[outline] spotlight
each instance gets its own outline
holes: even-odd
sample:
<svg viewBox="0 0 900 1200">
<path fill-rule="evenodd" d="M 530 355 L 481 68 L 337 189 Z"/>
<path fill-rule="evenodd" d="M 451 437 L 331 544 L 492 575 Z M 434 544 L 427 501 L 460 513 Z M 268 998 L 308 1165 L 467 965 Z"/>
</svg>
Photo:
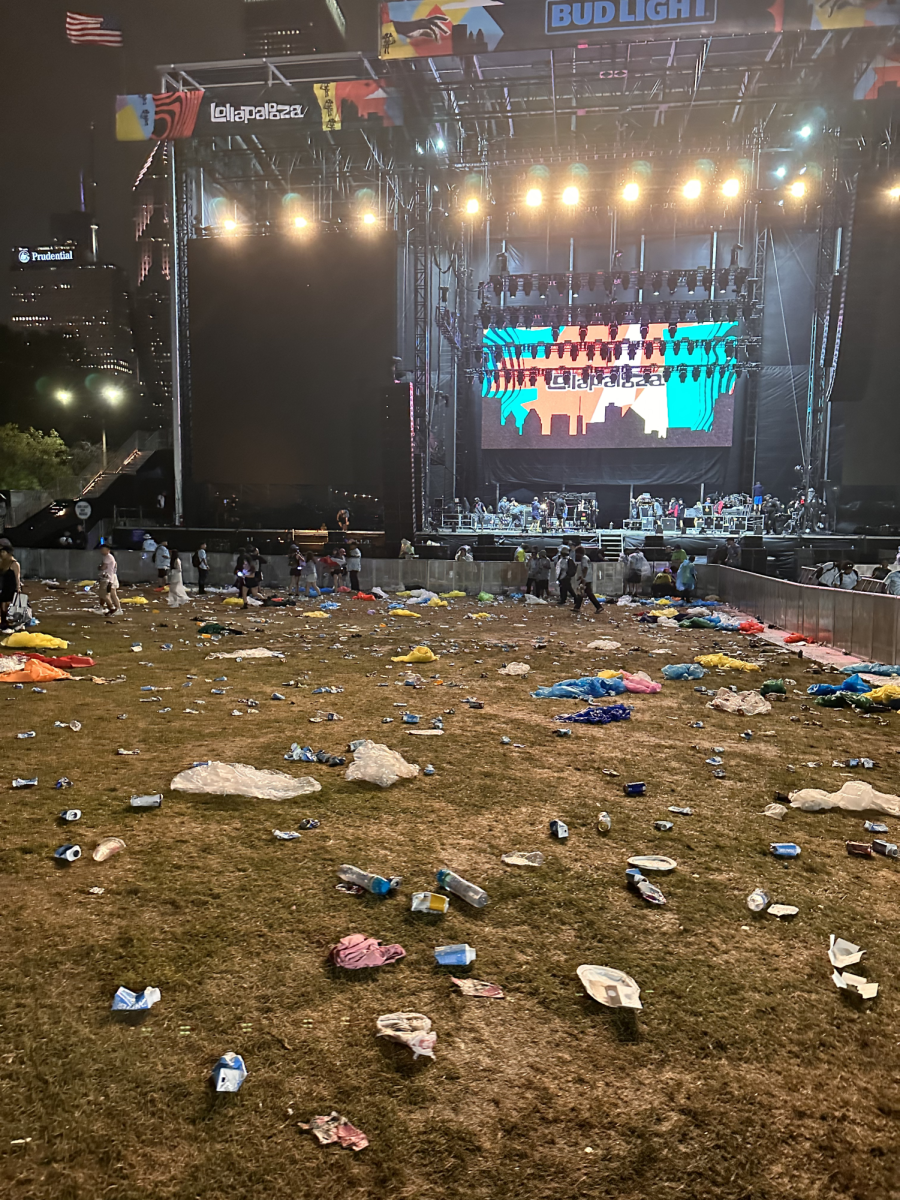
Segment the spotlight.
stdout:
<svg viewBox="0 0 900 1200">
<path fill-rule="evenodd" d="M 812 133 L 812 128 L 809 124 L 805 124 L 798 132 L 800 137 L 806 139 L 810 137 Z"/>
<path fill-rule="evenodd" d="M 224 230 L 228 232 L 232 232 L 236 230 L 237 226 L 237 222 L 232 219 L 228 219 L 223 222 L 222 226 Z"/>
<path fill-rule="evenodd" d="M 535 208 L 540 207 L 543 199 L 542 192 L 539 188 L 531 188 L 527 193 L 525 199 L 526 204 L 528 207 Z"/>
<path fill-rule="evenodd" d="M 888 194 L 891 200 L 896 201 L 900 200 L 900 186 L 895 186 L 890 189 Z"/>
<path fill-rule="evenodd" d="M 640 186 L 635 182 L 631 182 L 627 184 L 623 190 L 623 199 L 628 202 L 634 202 L 638 200 L 640 195 Z"/>
<path fill-rule="evenodd" d="M 66 405 L 70 403 L 73 397 L 71 391 L 63 389 L 56 392 L 55 397 L 61 404 Z"/>
<path fill-rule="evenodd" d="M 443 152 L 446 148 L 444 140 L 439 137 L 434 143 L 436 151 Z"/>
<path fill-rule="evenodd" d="M 805 195 L 807 190 L 806 184 L 802 180 L 798 180 L 790 185 L 789 192 L 792 197 L 799 199 Z"/>
<path fill-rule="evenodd" d="M 302 216 L 298 216 L 294 218 L 294 226 L 298 229 L 302 229 L 307 227 L 308 223 L 307 219 Z"/>
<path fill-rule="evenodd" d="M 110 404 L 115 405 L 123 398 L 123 392 L 119 387 L 109 386 L 103 389 L 103 396 Z"/>
<path fill-rule="evenodd" d="M 580 199 L 580 193 L 578 187 L 571 185 L 565 188 L 562 193 L 561 199 L 564 204 L 568 206 L 574 206 L 578 204 Z"/>
<path fill-rule="evenodd" d="M 478 199 L 474 197 L 470 197 L 465 204 L 465 212 L 469 215 L 476 215 L 480 209 L 480 203 Z"/>
<path fill-rule="evenodd" d="M 368 211 L 362 215 L 362 223 L 366 226 L 373 226 L 377 220 L 374 213 Z"/>
<path fill-rule="evenodd" d="M 741 188 L 739 179 L 735 178 L 730 178 L 722 184 L 722 192 L 725 197 L 730 198 L 734 198 L 739 195 Z"/>
<path fill-rule="evenodd" d="M 780 179 L 784 179 L 787 173 L 787 168 L 782 165 L 777 168 L 774 173 Z"/>
<path fill-rule="evenodd" d="M 683 186 L 683 194 L 686 199 L 690 200 L 694 200 L 700 197 L 702 189 L 702 185 L 700 181 L 696 179 L 691 179 Z"/>
</svg>

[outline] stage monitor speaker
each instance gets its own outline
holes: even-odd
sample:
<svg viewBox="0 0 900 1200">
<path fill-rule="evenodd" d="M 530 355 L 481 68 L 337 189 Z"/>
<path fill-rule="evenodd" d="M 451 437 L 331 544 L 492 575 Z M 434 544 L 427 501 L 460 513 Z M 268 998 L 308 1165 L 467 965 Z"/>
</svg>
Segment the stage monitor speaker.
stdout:
<svg viewBox="0 0 900 1200">
<path fill-rule="evenodd" d="M 477 546 L 496 546 L 495 536 L 492 534 L 485 534 L 483 533 L 478 535 L 477 540 Z"/>
<path fill-rule="evenodd" d="M 389 556 L 399 554 L 400 544 L 403 538 L 412 538 L 415 531 L 415 514 L 414 423 L 413 390 L 411 384 L 396 383 L 383 390 L 382 453 L 384 468 L 383 483 L 386 549 Z"/>
<path fill-rule="evenodd" d="M 644 548 L 662 548 L 665 544 L 663 535 L 653 534 L 647 534 L 644 539 Z"/>
</svg>

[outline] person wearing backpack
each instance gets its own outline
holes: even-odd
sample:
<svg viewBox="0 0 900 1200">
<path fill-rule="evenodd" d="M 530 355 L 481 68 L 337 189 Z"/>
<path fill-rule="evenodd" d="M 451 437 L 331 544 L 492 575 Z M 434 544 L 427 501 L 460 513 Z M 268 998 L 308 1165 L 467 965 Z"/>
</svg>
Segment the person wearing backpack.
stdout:
<svg viewBox="0 0 900 1200">
<path fill-rule="evenodd" d="M 206 547 L 206 543 L 201 543 L 198 549 L 192 556 L 192 565 L 198 570 L 198 594 L 202 595 L 205 594 L 205 587 L 208 575 L 209 567 Z"/>
<path fill-rule="evenodd" d="M 565 605 L 569 597 L 574 595 L 571 582 L 577 570 L 576 564 L 570 556 L 568 548 L 564 547 L 560 551 L 557 562 L 557 580 L 559 588 L 559 605 Z"/>
</svg>

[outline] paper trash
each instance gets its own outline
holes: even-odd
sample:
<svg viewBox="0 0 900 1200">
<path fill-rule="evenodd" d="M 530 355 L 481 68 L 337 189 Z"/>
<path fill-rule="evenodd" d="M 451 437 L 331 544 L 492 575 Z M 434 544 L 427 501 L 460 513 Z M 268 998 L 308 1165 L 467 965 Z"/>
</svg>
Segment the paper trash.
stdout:
<svg viewBox="0 0 900 1200">
<path fill-rule="evenodd" d="M 577 973 L 587 993 L 594 999 L 608 1007 L 625 1007 L 633 1009 L 642 1009 L 640 998 L 640 990 L 633 978 L 623 972 L 609 967 L 592 965 L 582 965 L 577 968 Z"/>
<path fill-rule="evenodd" d="M 379 1016 L 376 1020 L 377 1031 L 376 1036 L 384 1037 L 402 1044 L 412 1051 L 414 1060 L 421 1056 L 434 1057 L 434 1047 L 437 1035 L 431 1031 L 432 1022 L 425 1014 L 410 1012 L 398 1012 Z"/>
<path fill-rule="evenodd" d="M 832 934 L 830 938 L 830 945 L 828 956 L 832 965 L 840 970 L 859 962 L 865 952 L 860 947 L 841 938 L 837 938 Z"/>
</svg>

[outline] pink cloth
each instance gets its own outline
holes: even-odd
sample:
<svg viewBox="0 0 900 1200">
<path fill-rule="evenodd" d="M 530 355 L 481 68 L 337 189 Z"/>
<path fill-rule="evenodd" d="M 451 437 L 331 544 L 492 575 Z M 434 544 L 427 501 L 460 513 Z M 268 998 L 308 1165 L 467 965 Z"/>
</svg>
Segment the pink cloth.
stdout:
<svg viewBox="0 0 900 1200">
<path fill-rule="evenodd" d="M 330 957 L 335 965 L 347 969 L 358 969 L 386 965 L 405 957 L 406 951 L 398 944 L 384 945 L 376 939 L 353 933 L 344 938 L 330 950 Z"/>
<path fill-rule="evenodd" d="M 323 1146 L 337 1142 L 342 1146 L 358 1151 L 370 1145 L 367 1136 L 352 1124 L 343 1116 L 333 1111 L 329 1116 L 320 1115 L 312 1117 L 309 1123 L 300 1123 L 299 1128 L 312 1133 Z"/>
<path fill-rule="evenodd" d="M 654 694 L 659 692 L 662 688 L 661 684 L 650 679 L 642 673 L 632 674 L 623 671 L 622 676 L 627 692 L 637 694 Z"/>
</svg>

